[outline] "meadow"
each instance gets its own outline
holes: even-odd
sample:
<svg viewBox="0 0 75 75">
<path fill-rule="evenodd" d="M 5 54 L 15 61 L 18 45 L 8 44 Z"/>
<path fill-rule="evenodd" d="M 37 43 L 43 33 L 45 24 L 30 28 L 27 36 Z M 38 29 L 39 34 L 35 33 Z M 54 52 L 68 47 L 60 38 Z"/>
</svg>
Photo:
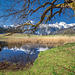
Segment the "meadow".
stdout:
<svg viewBox="0 0 75 75">
<path fill-rule="evenodd" d="M 66 44 L 62 46 L 53 48 L 45 51 L 41 52 L 40 53 L 38 56 L 38 57 L 34 62 L 34 64 L 27 69 L 26 68 L 22 70 L 15 71 L 7 70 L 0 71 L 0 75 L 74 75 L 75 73 L 75 66 L 74 68 L 75 64 L 75 59 L 74 61 L 75 55 L 74 56 L 75 52 L 75 43 L 69 43 L 71 44 Z"/>
<path fill-rule="evenodd" d="M 32 64 L 29 68 L 25 68 L 22 70 L 13 70 L 15 71 L 10 70 L 11 68 L 8 70 L 2 70 L 0 71 L 0 75 L 74 75 L 75 71 L 75 59 L 74 61 L 75 55 L 74 56 L 75 52 L 75 36 L 73 35 L 45 35 L 43 36 L 39 35 L 41 36 L 37 35 L 32 35 L 28 36 L 25 34 L 14 34 L 10 36 L 4 36 L 8 34 L 1 34 L 0 37 L 0 41 L 5 41 L 11 44 L 11 43 L 15 44 L 13 43 L 29 43 L 27 42 L 34 43 L 49 44 L 49 46 L 54 47 L 54 48 L 44 51 L 39 53 L 38 58 L 34 61 L 33 66 Z"/>
</svg>

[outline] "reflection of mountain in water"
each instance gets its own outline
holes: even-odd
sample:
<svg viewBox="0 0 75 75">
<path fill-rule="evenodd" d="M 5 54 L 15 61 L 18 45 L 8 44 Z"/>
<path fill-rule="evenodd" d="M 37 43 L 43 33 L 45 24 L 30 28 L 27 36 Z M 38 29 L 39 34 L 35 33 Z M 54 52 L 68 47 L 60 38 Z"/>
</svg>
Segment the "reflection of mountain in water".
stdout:
<svg viewBox="0 0 75 75">
<path fill-rule="evenodd" d="M 35 51 L 35 50 L 39 51 L 43 51 L 49 48 L 47 46 L 46 44 L 44 45 L 33 43 L 29 43 L 25 44 L 27 43 L 19 45 L 18 44 L 8 45 L 8 47 L 5 47 L 2 49 L 6 50 L 4 49 L 9 49 L 15 51 L 23 51 L 27 53 L 27 52 L 31 51 Z"/>
<path fill-rule="evenodd" d="M 47 45 L 43 45 L 35 43 L 13 43 L 15 44 L 12 43 L 10 44 L 9 44 L 6 46 L 2 47 L 2 51 L 0 53 L 0 61 L 9 60 L 7 61 L 20 62 L 26 62 L 26 63 L 31 61 L 32 62 L 38 57 L 39 51 L 44 51 L 48 49 Z"/>
</svg>

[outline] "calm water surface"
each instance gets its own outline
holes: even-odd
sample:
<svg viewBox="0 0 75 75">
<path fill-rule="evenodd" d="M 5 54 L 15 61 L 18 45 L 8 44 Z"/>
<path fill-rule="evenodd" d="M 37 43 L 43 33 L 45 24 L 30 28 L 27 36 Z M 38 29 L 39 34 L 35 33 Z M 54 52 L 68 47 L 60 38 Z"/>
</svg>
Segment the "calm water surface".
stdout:
<svg viewBox="0 0 75 75">
<path fill-rule="evenodd" d="M 9 44 L 6 42 L 0 41 L 0 61 L 5 61 L 6 60 L 10 62 L 15 62 L 13 63 L 22 62 L 27 63 L 35 61 L 36 57 L 37 58 L 40 51 L 44 51 L 51 48 L 51 46 L 50 48 L 47 44 L 41 45 L 43 44 L 31 43 L 13 43 Z"/>
</svg>

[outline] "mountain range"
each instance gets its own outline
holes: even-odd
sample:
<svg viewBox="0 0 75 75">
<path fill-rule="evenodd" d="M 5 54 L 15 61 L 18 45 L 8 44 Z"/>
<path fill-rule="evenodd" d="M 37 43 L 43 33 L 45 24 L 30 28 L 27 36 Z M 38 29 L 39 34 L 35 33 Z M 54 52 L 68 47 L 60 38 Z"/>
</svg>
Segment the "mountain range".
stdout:
<svg viewBox="0 0 75 75">
<path fill-rule="evenodd" d="M 75 26 L 72 26 L 72 27 L 61 29 L 58 30 L 51 33 L 50 32 L 51 35 L 62 34 L 75 34 Z"/>
<path fill-rule="evenodd" d="M 62 31 L 62 30 L 65 31 L 63 30 L 71 27 L 74 27 L 75 25 L 75 23 L 67 24 L 64 22 L 57 23 L 57 22 L 54 24 L 40 24 L 38 29 L 39 30 L 34 33 L 39 34 L 43 34 L 44 35 L 48 34 L 48 35 L 53 33 L 54 32 L 59 30 Z"/>
<path fill-rule="evenodd" d="M 40 35 L 41 33 L 42 35 L 46 35 L 46 34 L 49 35 L 49 34 L 59 34 L 59 31 L 61 35 L 61 32 L 62 32 L 68 28 L 72 27 L 75 28 L 75 23 L 67 24 L 65 22 L 61 22 L 59 23 L 57 22 L 55 24 L 40 24 L 37 31 L 36 30 L 34 34 Z M 13 24 L 13 25 L 2 25 L 2 26 L 0 26 L 1 27 L 5 29 L 8 29 L 8 28 L 14 28 L 17 27 L 18 25 L 17 26 Z M 73 29 L 71 28 L 71 32 Z M 70 30 L 69 31 L 70 31 Z M 60 32 L 61 31 L 61 32 Z"/>
</svg>

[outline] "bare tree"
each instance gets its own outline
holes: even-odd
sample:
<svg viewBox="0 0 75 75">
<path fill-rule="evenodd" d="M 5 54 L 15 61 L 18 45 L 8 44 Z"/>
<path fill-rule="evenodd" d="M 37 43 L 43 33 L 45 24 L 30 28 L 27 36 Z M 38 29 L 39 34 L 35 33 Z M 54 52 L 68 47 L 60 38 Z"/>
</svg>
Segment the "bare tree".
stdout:
<svg viewBox="0 0 75 75">
<path fill-rule="evenodd" d="M 62 4 L 61 0 L 3 0 L 3 2 L 5 3 L 1 3 L 2 1 L 2 0 L 1 1 L 0 3 L 2 4 L 0 5 L 3 6 L 2 9 L 0 9 L 2 13 L 1 12 L 0 18 L 5 21 L 8 19 L 10 20 L 11 18 L 11 21 L 15 21 L 16 22 L 15 25 L 18 24 L 20 25 L 17 27 L 16 26 L 17 29 L 20 28 L 24 31 L 22 32 L 28 31 L 30 33 L 35 32 L 38 28 L 41 23 L 46 23 L 52 20 L 53 16 L 55 19 L 55 15 L 58 14 L 59 14 L 59 17 L 63 11 L 64 13 L 64 11 L 66 8 L 69 9 L 73 9 L 75 13 L 75 0 L 62 0 L 64 1 Z M 33 21 L 33 18 L 36 22 L 36 24 L 32 24 L 30 20 L 30 17 Z M 38 17 L 34 15 L 37 14 L 38 16 Z M 32 17 L 33 16 L 35 17 Z"/>
</svg>

